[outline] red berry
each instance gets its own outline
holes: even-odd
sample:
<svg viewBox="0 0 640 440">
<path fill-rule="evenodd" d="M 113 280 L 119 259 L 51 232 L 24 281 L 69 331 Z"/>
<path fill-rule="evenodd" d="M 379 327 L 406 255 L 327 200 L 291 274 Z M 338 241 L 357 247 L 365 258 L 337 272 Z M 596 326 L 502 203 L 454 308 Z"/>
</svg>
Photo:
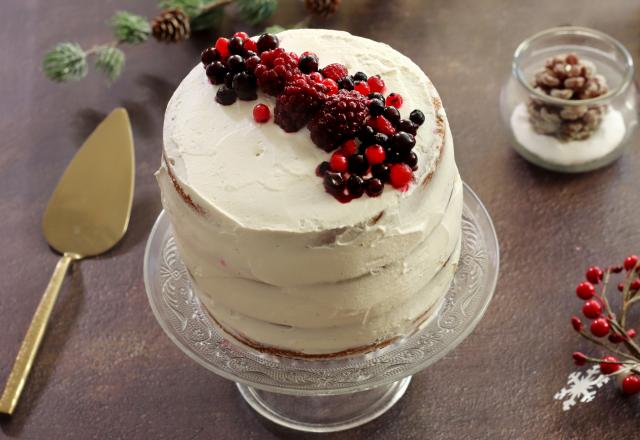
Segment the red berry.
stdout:
<svg viewBox="0 0 640 440">
<path fill-rule="evenodd" d="M 626 333 L 628 338 L 634 338 L 637 334 L 636 330 L 634 329 L 629 329 Z"/>
<path fill-rule="evenodd" d="M 402 105 L 403 103 L 403 99 L 401 95 L 396 93 L 390 93 L 386 99 L 386 105 L 388 106 L 392 106 L 399 109 Z"/>
<path fill-rule="evenodd" d="M 328 90 L 326 94 L 328 96 L 333 95 L 337 93 L 339 89 L 338 84 L 333 80 L 329 78 L 325 78 L 321 82 Z"/>
<path fill-rule="evenodd" d="M 330 166 L 332 171 L 338 172 L 342 173 L 347 171 L 348 167 L 348 162 L 347 158 L 343 154 L 339 152 L 335 152 L 331 157 L 330 162 Z"/>
<path fill-rule="evenodd" d="M 613 356 L 604 356 L 603 360 L 604 362 L 600 362 L 600 369 L 603 374 L 611 374 L 619 370 L 620 366 L 618 363 L 618 359 Z"/>
<path fill-rule="evenodd" d="M 412 179 L 413 175 L 412 169 L 407 165 L 402 163 L 400 164 L 395 164 L 391 166 L 390 175 L 390 183 L 394 188 L 399 189 L 406 187 Z"/>
<path fill-rule="evenodd" d="M 633 374 L 631 374 L 624 379 L 622 383 L 622 388 L 624 393 L 630 395 L 638 393 L 640 390 L 640 376 Z"/>
<path fill-rule="evenodd" d="M 596 266 L 592 266 L 587 270 L 586 275 L 587 280 L 594 284 L 598 284 L 599 282 L 603 277 L 603 272 L 600 268 Z"/>
<path fill-rule="evenodd" d="M 609 334 L 608 340 L 612 343 L 617 344 L 623 341 L 625 339 L 618 333 L 613 332 Z"/>
<path fill-rule="evenodd" d="M 215 44 L 215 49 L 219 52 L 221 57 L 223 60 L 227 58 L 230 54 L 228 47 L 229 41 L 227 38 L 221 37 L 219 38 L 218 38 Z"/>
<path fill-rule="evenodd" d="M 572 316 L 571 319 L 571 324 L 575 331 L 579 332 L 583 330 L 583 325 L 581 320 L 576 316 Z"/>
<path fill-rule="evenodd" d="M 247 33 L 240 31 L 233 34 L 233 37 L 238 37 L 244 41 L 248 39 L 249 37 Z"/>
<path fill-rule="evenodd" d="M 259 123 L 263 123 L 268 121 L 270 118 L 270 110 L 268 106 L 264 104 L 257 104 L 253 109 L 253 116 L 255 121 Z"/>
<path fill-rule="evenodd" d="M 368 84 L 371 91 L 371 92 L 376 93 L 382 93 L 384 92 L 386 87 L 384 82 L 380 77 L 380 76 L 375 75 L 377 76 L 372 76 L 368 78 Z"/>
<path fill-rule="evenodd" d="M 313 73 L 309 74 L 310 79 L 311 79 L 316 82 L 321 82 L 325 79 L 324 78 L 321 73 L 317 72 L 311 72 Z"/>
<path fill-rule="evenodd" d="M 358 149 L 355 140 L 352 139 L 345 142 L 342 146 L 340 150 L 340 151 L 343 155 L 348 157 L 353 155 L 357 153 Z"/>
<path fill-rule="evenodd" d="M 638 256 L 634 255 L 631 255 L 626 258 L 623 265 L 624 269 L 628 271 L 632 270 L 636 265 L 638 261 Z"/>
<path fill-rule="evenodd" d="M 367 82 L 361 81 L 357 83 L 356 83 L 354 87 L 355 90 L 362 94 L 362 95 L 367 96 L 371 93 L 368 85 Z"/>
<path fill-rule="evenodd" d="M 387 119 L 383 116 L 379 115 L 369 119 L 366 124 L 370 126 L 375 130 L 388 136 L 395 135 L 396 131 L 392 123 Z"/>
<path fill-rule="evenodd" d="M 381 145 L 375 144 L 366 148 L 365 155 L 369 164 L 373 165 L 385 162 L 384 161 L 386 156 L 384 148 Z"/>
<path fill-rule="evenodd" d="M 577 366 L 581 366 L 585 364 L 587 361 L 586 357 L 583 353 L 579 352 L 574 352 L 572 355 L 573 358 L 575 363 Z"/>
<path fill-rule="evenodd" d="M 334 63 L 326 66 L 322 69 L 322 73 L 325 77 L 330 78 L 337 81 L 347 76 L 348 72 L 347 68 L 343 65 L 338 63 Z"/>
<path fill-rule="evenodd" d="M 599 302 L 595 300 L 589 300 L 584 303 L 582 310 L 584 315 L 588 318 L 593 319 L 598 318 L 601 314 L 602 310 L 601 306 Z"/>
<path fill-rule="evenodd" d="M 610 329 L 610 324 L 606 319 L 602 318 L 598 318 L 591 323 L 590 330 L 593 335 L 597 337 L 604 337 L 609 333 Z"/>
<path fill-rule="evenodd" d="M 617 288 L 621 293 L 624 289 L 624 285 L 623 283 L 619 283 L 617 286 Z"/>
<path fill-rule="evenodd" d="M 623 267 L 621 266 L 613 266 L 609 268 L 612 273 L 619 273 L 623 271 Z"/>
<path fill-rule="evenodd" d="M 588 300 L 592 298 L 595 293 L 595 287 L 589 282 L 581 282 L 576 288 L 576 293 L 578 297 L 584 300 Z"/>
<path fill-rule="evenodd" d="M 246 39 L 245 41 L 244 39 L 243 47 L 245 50 L 246 51 L 251 51 L 257 53 L 257 46 L 256 42 L 250 39 Z"/>
<path fill-rule="evenodd" d="M 630 290 L 636 290 L 640 289 L 640 279 L 635 279 L 630 285 Z"/>
</svg>

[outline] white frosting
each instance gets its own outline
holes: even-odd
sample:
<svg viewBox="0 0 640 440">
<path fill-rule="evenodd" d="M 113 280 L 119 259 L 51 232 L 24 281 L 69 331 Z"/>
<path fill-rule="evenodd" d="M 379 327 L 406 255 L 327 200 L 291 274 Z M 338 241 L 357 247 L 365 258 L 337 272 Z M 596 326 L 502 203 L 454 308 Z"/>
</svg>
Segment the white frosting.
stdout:
<svg viewBox="0 0 640 440">
<path fill-rule="evenodd" d="M 297 30 L 280 33 L 281 46 L 299 53 L 308 49 L 318 54 L 322 65 L 340 61 L 351 70 L 383 75 L 389 91 L 397 91 L 404 96 L 403 115 L 418 107 L 426 116 L 425 124 L 418 130 L 415 150 L 420 160 L 416 180 L 405 193 L 387 187 L 380 198 L 363 197 L 342 205 L 324 191 L 321 179 L 314 175 L 316 165 L 330 156 L 312 143 L 307 128 L 290 135 L 273 123 L 256 124 L 250 113 L 257 101 L 241 102 L 225 107 L 214 102 L 215 88 L 209 84 L 201 66 L 196 66 L 177 89 L 168 106 L 164 125 L 164 153 L 170 167 L 163 163 L 157 176 L 181 255 L 196 284 L 198 294 L 212 314 L 226 329 L 263 344 L 305 353 L 332 353 L 407 334 L 415 325 L 415 319 L 425 313 L 445 292 L 457 263 L 463 190 L 455 163 L 451 135 L 437 93 L 425 75 L 414 63 L 388 46 L 342 32 L 322 30 Z M 273 109 L 273 98 L 259 94 L 259 102 L 268 102 Z"/>
<path fill-rule="evenodd" d="M 514 110 L 510 120 L 513 132 L 518 143 L 528 151 L 550 163 L 567 166 L 587 163 L 604 157 L 616 149 L 624 138 L 626 130 L 623 115 L 611 107 L 605 114 L 598 129 L 588 138 L 584 140 L 575 140 L 562 142 L 555 137 L 538 133 L 534 130 L 530 122 L 526 104 L 521 103 Z"/>
</svg>

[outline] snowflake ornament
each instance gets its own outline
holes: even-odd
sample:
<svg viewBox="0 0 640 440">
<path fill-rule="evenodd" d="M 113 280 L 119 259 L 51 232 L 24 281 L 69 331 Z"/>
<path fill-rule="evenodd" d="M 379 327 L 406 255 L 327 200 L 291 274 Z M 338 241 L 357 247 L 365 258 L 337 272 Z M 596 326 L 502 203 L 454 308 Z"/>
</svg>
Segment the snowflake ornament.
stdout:
<svg viewBox="0 0 640 440">
<path fill-rule="evenodd" d="M 567 411 L 579 401 L 584 403 L 591 402 L 595 397 L 597 389 L 602 387 L 605 383 L 609 382 L 610 378 L 600 373 L 600 366 L 594 365 L 584 373 L 577 371 L 570 374 L 568 378 L 567 386 L 554 395 L 554 400 L 563 400 L 563 411 Z"/>
</svg>

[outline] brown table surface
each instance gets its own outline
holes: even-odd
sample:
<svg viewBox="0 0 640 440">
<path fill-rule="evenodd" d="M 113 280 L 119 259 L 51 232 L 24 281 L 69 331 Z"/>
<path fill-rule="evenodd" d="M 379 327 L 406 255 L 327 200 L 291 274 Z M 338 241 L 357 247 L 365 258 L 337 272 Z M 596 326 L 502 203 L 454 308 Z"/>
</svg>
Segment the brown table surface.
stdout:
<svg viewBox="0 0 640 440">
<path fill-rule="evenodd" d="M 576 349 L 591 349 L 568 329 L 568 317 L 579 309 L 572 289 L 589 263 L 609 264 L 640 248 L 638 173 L 640 157 L 635 147 L 616 163 L 600 171 L 575 176 L 550 173 L 529 165 L 511 150 L 499 118 L 498 93 L 509 72 L 512 53 L 518 43 L 538 30 L 567 23 L 597 28 L 620 40 L 637 59 L 640 49 L 640 4 L 629 0 L 555 1 L 402 1 L 346 0 L 338 15 L 328 20 L 314 19 L 312 26 L 341 29 L 390 44 L 415 60 L 431 77 L 444 100 L 455 139 L 457 161 L 464 180 L 476 191 L 492 215 L 502 247 L 501 277 L 492 303 L 474 333 L 445 358 L 416 376 L 404 398 L 381 418 L 351 431 L 325 436 L 331 439 L 529 438 L 638 439 L 639 398 L 623 398 L 611 384 L 597 394 L 595 402 L 580 405 L 566 414 L 552 398 L 574 368 L 569 355 Z M 13 418 L 0 420 L 0 437 L 28 439 L 229 439 L 318 438 L 282 429 L 261 419 L 242 401 L 233 384 L 194 363 L 169 341 L 151 314 L 142 279 L 143 252 L 148 233 L 161 207 L 153 172 L 159 164 L 163 113 L 168 97 L 214 35 L 200 37 L 182 45 L 162 46 L 154 42 L 128 49 L 127 67 L 123 77 L 108 89 L 94 72 L 80 84 L 54 85 L 44 78 L 40 70 L 41 55 L 57 41 L 77 39 L 87 46 L 110 38 L 105 22 L 116 9 L 128 9 L 151 17 L 157 10 L 153 1 L 3 1 L 0 16 L 0 130 L 3 139 L 0 160 L 0 266 L 3 272 L 0 293 L 0 381 L 6 378 L 24 333 L 57 259 L 40 235 L 40 218 L 53 187 L 83 139 L 112 108 L 124 105 L 130 112 L 136 141 L 137 183 L 130 230 L 122 242 L 105 256 L 81 262 L 67 280 L 19 406 Z M 272 22 L 292 25 L 304 16 L 302 1 L 284 1 Z M 221 31 L 227 33 L 242 26 L 229 17 Z"/>
</svg>

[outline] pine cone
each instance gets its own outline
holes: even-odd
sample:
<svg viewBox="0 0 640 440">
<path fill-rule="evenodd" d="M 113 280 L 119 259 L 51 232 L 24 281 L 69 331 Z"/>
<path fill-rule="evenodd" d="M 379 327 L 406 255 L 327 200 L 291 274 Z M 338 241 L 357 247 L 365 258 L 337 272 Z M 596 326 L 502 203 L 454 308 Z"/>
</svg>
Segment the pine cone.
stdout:
<svg viewBox="0 0 640 440">
<path fill-rule="evenodd" d="M 595 98 L 607 93 L 608 89 L 605 78 L 595 73 L 595 66 L 587 61 L 581 61 L 574 52 L 547 59 L 545 63 L 545 68 L 536 74 L 532 83 L 533 87 L 542 93 L 552 97 L 568 100 L 579 100 Z M 539 99 L 531 98 L 528 104 L 530 120 L 536 132 L 557 137 L 562 140 L 581 140 L 586 139 L 598 128 L 607 109 L 607 105 L 592 105 L 565 106 L 550 104 Z"/>
<path fill-rule="evenodd" d="M 324 17 L 327 17 L 335 13 L 341 3 L 341 0 L 305 0 L 305 5 L 307 9 L 310 13 Z"/>
<path fill-rule="evenodd" d="M 183 41 L 189 38 L 190 34 L 190 29 L 189 18 L 181 9 L 175 8 L 170 8 L 164 10 L 153 19 L 151 24 L 153 36 L 157 41 L 167 43 L 174 43 Z"/>
</svg>

